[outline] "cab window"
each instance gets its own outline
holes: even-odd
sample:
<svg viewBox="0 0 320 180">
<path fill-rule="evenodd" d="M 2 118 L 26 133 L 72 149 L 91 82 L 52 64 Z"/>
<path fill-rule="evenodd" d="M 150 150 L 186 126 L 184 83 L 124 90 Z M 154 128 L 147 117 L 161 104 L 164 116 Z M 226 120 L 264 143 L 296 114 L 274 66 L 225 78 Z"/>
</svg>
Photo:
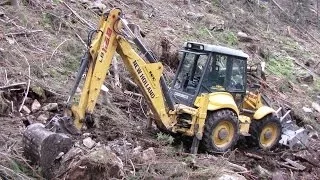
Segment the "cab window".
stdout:
<svg viewBox="0 0 320 180">
<path fill-rule="evenodd" d="M 245 75 L 245 69 L 246 65 L 244 60 L 233 57 L 231 58 L 232 62 L 232 65 L 230 81 L 228 85 L 228 91 L 234 92 L 235 91 L 244 91 Z"/>
<path fill-rule="evenodd" d="M 236 57 L 219 54 L 214 54 L 210 62 L 206 73 L 203 80 L 203 84 L 200 92 L 209 92 L 222 91 L 237 92 L 244 91 L 245 73 L 246 61 L 242 59 Z"/>
<path fill-rule="evenodd" d="M 180 90 L 187 93 L 194 95 L 195 94 L 197 89 L 200 84 L 200 80 L 202 76 L 202 75 L 205 71 L 205 66 L 207 62 L 208 58 L 207 54 L 191 52 L 184 52 L 184 57 L 182 61 L 183 61 L 179 72 L 178 73 L 176 81 L 174 85 L 174 89 Z"/>
</svg>

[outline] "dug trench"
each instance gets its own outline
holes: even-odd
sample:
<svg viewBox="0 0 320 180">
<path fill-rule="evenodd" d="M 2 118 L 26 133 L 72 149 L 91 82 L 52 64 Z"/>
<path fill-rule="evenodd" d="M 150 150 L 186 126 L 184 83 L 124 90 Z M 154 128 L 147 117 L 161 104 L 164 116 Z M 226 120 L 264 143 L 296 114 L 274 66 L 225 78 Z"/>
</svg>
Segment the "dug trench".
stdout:
<svg viewBox="0 0 320 180">
<path fill-rule="evenodd" d="M 318 148 L 320 148 L 320 143 L 318 139 L 314 139 L 308 148 L 291 150 L 286 147 L 281 146 L 272 151 L 263 151 L 251 146 L 244 140 L 240 140 L 235 148 L 227 153 L 210 155 L 203 152 L 197 155 L 189 154 L 182 141 L 162 133 L 154 126 L 147 128 L 145 120 L 147 115 L 141 111 L 141 106 L 146 106 L 142 98 L 131 95 L 118 94 L 114 91 L 112 97 L 101 96 L 105 99 L 98 102 L 94 117 L 96 121 L 95 127 L 84 130 L 80 136 L 72 136 L 73 145 L 69 152 L 60 154 L 55 158 L 54 165 L 50 165 L 50 173 L 46 172 L 36 163 L 28 161 L 22 154 L 23 148 L 21 141 L 22 133 L 27 125 L 35 123 L 46 123 L 56 114 L 62 113 L 64 105 L 62 100 L 44 90 L 40 91 L 45 93 L 40 96 L 38 92 L 33 92 L 31 88 L 25 103 L 25 107 L 21 114 L 9 112 L 9 116 L 1 118 L 1 142 L 2 148 L 1 159 L 11 166 L 16 165 L 18 170 L 31 177 L 55 179 L 86 179 L 133 178 L 150 179 L 159 178 L 189 179 L 231 177 L 237 179 L 245 178 L 250 179 L 278 179 L 302 178 L 313 179 L 320 173 Z M 18 105 L 23 98 L 21 91 L 5 92 L 2 97 L 5 103 L 12 102 L 13 106 Z M 15 173 L 2 169 L 0 175 L 4 177 L 24 177 Z M 35 102 L 39 102 L 40 106 L 35 107 Z M 57 102 L 59 106 L 52 106 Z"/>
</svg>

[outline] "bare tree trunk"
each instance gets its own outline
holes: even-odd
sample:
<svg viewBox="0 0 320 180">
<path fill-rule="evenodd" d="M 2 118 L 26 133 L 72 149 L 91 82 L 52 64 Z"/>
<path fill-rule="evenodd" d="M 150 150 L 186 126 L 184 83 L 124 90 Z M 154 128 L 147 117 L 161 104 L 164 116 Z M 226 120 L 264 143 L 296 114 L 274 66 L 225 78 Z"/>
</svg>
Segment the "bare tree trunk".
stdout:
<svg viewBox="0 0 320 180">
<path fill-rule="evenodd" d="M 12 0 L 10 1 L 12 6 L 19 6 L 19 1 L 17 0 Z"/>
</svg>

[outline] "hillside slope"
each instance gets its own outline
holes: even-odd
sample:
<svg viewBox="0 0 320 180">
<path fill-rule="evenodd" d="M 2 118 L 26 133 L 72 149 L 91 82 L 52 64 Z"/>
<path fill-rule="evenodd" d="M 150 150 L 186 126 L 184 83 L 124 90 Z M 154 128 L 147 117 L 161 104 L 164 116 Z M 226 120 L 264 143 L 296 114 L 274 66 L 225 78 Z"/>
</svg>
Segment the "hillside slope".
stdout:
<svg viewBox="0 0 320 180">
<path fill-rule="evenodd" d="M 81 0 L 51 1 L 29 0 L 22 2 L 19 8 L 8 5 L 0 6 L 0 87 L 21 83 L 21 85 L 0 90 L 0 118 L 1 122 L 0 131 L 0 177 L 13 179 L 40 178 L 40 169 L 36 166 L 30 166 L 21 155 L 21 134 L 25 128 L 24 122 L 44 122 L 54 116 L 62 107 L 72 86 L 80 60 L 86 48 L 87 35 L 91 28 L 96 26 L 99 19 L 98 12 L 103 8 L 121 7 L 129 21 L 138 25 L 145 36 L 143 40 L 166 67 L 165 73 L 169 77 L 173 77 L 177 62 L 177 51 L 185 41 L 195 41 L 226 46 L 241 49 L 250 55 L 249 65 L 265 61 L 267 70 L 267 80 L 262 90 L 269 98 L 275 108 L 285 106 L 292 109 L 295 117 L 300 126 L 309 124 L 312 129 L 320 130 L 319 110 L 314 104 L 319 103 L 320 87 L 319 72 L 320 40 L 317 1 L 309 0 L 304 2 L 279 0 L 261 1 L 257 0 L 213 0 L 209 1 L 191 0 L 189 4 L 184 0 L 115 0 L 105 1 Z M 172 137 L 161 133 L 154 128 L 146 132 L 147 113 L 148 109 L 143 98 L 133 95 L 138 91 L 133 87 L 121 62 L 119 68 L 121 87 L 117 86 L 113 71 L 109 73 L 109 79 L 104 82 L 110 91 L 102 94 L 94 114 L 98 120 L 98 127 L 86 131 L 95 142 L 108 146 L 121 160 L 123 164 L 121 177 L 131 179 L 160 178 L 189 179 L 227 178 L 231 176 L 238 179 L 245 178 L 249 179 L 270 178 L 281 175 L 284 179 L 293 178 L 315 179 L 320 172 L 320 168 L 316 165 L 319 161 L 318 141 L 307 151 L 292 152 L 282 147 L 273 152 L 263 152 L 240 145 L 237 149 L 217 157 L 205 154 L 194 156 L 184 152 L 180 142 L 173 142 Z M 83 165 L 80 157 L 93 151 L 87 149 L 77 153 L 76 160 L 70 164 L 71 170 L 59 169 L 59 178 L 83 177 L 80 170 L 74 167 Z M 59 102 L 58 109 L 51 112 L 39 111 L 29 112 L 21 107 L 22 102 L 29 110 L 36 98 L 42 107 L 50 103 Z M 278 163 L 287 158 L 296 159 L 305 166 L 307 170 L 301 171 L 289 169 Z M 316 159 L 310 162 L 298 157 L 294 153 L 308 153 Z M 263 159 L 247 157 L 247 152 L 259 155 Z M 143 159 L 140 155 L 151 151 L 151 158 Z M 24 102 L 24 96 L 28 89 L 28 97 Z M 80 147 L 85 149 L 80 140 Z M 100 177 L 105 177 L 103 171 Z M 76 17 L 75 12 L 82 18 Z M 135 92 L 130 94 L 128 90 Z"/>
</svg>

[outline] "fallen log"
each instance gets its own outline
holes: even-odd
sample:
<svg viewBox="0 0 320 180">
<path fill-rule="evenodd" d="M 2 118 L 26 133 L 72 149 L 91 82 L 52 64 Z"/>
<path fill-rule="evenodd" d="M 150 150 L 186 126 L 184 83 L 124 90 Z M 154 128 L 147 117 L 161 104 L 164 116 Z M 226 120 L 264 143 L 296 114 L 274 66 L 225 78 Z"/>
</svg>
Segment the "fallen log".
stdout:
<svg viewBox="0 0 320 180">
<path fill-rule="evenodd" d="M 4 86 L 1 86 L 0 89 L 1 90 L 16 89 L 22 89 L 28 84 L 24 82 L 19 82 L 21 83 L 16 83 Z"/>
<path fill-rule="evenodd" d="M 246 156 L 250 157 L 261 160 L 264 159 L 260 156 L 255 154 L 249 153 L 245 153 Z"/>
<path fill-rule="evenodd" d="M 299 169 L 289 165 L 283 163 L 277 162 L 279 165 L 284 167 L 290 169 L 294 170 L 299 171 Z"/>
<path fill-rule="evenodd" d="M 306 167 L 298 163 L 287 158 L 286 157 L 285 161 L 290 164 L 296 168 L 300 170 L 305 170 L 306 168 Z"/>
<path fill-rule="evenodd" d="M 27 35 L 27 36 L 34 33 L 43 32 L 43 30 L 28 30 L 30 31 L 15 32 L 3 34 L 6 36 L 16 36 Z"/>
</svg>

